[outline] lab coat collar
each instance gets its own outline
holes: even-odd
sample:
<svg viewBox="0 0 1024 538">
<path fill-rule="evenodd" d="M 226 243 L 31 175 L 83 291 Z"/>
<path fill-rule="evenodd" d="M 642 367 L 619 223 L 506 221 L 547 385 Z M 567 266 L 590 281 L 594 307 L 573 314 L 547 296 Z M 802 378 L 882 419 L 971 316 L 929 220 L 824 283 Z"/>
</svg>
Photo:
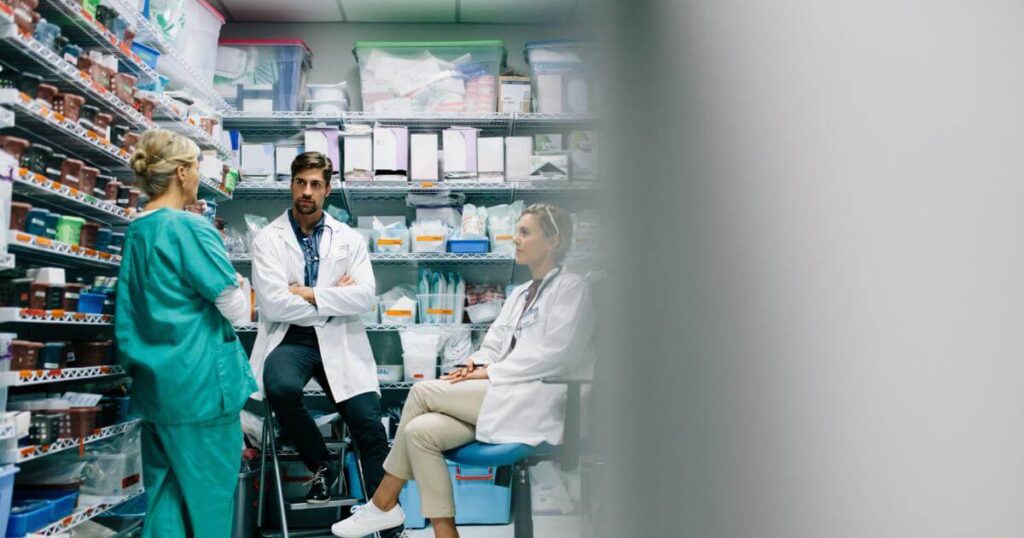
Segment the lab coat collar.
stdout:
<svg viewBox="0 0 1024 538">
<path fill-rule="evenodd" d="M 269 225 L 279 235 L 279 240 L 286 244 L 296 253 L 301 256 L 303 253 L 296 240 L 289 215 L 290 207 Z M 339 234 L 343 233 L 342 224 L 324 211 L 323 215 L 322 224 L 331 230 L 327 235 L 331 235 L 335 233 Z M 320 248 L 324 250 L 324 238 L 322 235 Z M 321 256 L 325 256 L 326 252 L 321 249 Z"/>
</svg>

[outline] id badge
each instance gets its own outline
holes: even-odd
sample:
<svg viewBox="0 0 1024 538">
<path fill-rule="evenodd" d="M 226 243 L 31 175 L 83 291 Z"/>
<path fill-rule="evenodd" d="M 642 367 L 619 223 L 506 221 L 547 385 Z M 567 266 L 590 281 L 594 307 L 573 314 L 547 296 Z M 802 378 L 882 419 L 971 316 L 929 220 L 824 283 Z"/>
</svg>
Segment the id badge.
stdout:
<svg viewBox="0 0 1024 538">
<path fill-rule="evenodd" d="M 534 306 L 523 315 L 520 325 L 521 328 L 527 328 L 535 324 L 539 321 L 539 314 L 538 310 L 536 306 Z"/>
</svg>

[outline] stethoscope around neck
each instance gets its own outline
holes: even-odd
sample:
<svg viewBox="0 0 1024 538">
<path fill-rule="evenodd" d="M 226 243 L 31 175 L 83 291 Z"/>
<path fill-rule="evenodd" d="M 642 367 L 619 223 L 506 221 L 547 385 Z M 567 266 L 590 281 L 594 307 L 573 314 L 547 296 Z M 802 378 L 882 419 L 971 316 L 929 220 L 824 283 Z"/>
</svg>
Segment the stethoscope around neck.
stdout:
<svg viewBox="0 0 1024 538">
<path fill-rule="evenodd" d="M 524 304 L 520 313 L 514 332 L 518 336 L 521 332 L 521 326 L 523 318 L 529 308 L 536 305 L 542 293 L 554 279 L 554 278 L 560 274 L 563 266 L 559 266 L 554 269 L 544 278 L 532 300 L 529 304 Z M 528 294 L 529 286 L 527 288 L 519 292 L 514 304 L 516 304 Z"/>
</svg>

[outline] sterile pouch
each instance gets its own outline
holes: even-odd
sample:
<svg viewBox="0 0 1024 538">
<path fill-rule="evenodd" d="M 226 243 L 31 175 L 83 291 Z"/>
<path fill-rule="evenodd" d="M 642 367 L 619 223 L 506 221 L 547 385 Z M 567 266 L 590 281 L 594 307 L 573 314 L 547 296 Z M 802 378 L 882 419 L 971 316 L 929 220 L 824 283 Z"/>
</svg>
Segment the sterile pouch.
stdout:
<svg viewBox="0 0 1024 538">
<path fill-rule="evenodd" d="M 513 242 L 516 224 L 522 213 L 524 204 L 521 200 L 509 205 L 501 205 L 489 208 L 487 224 L 491 246 L 491 253 L 514 254 L 515 248 Z"/>
<path fill-rule="evenodd" d="M 385 226 L 380 221 L 375 218 L 373 223 L 374 229 L 374 248 L 375 252 L 384 253 L 408 253 L 410 249 L 409 232 L 404 223 L 398 222 Z"/>
<path fill-rule="evenodd" d="M 396 286 L 381 296 L 380 309 L 381 324 L 392 325 L 411 324 L 415 323 L 417 305 L 415 289 L 410 286 Z"/>
<path fill-rule="evenodd" d="M 449 331 L 447 334 L 447 339 L 444 345 L 440 366 L 443 368 L 465 364 L 467 359 L 471 356 L 473 349 L 471 333 L 470 329 L 460 329 L 455 331 Z"/>
<path fill-rule="evenodd" d="M 462 219 L 462 224 L 459 239 L 487 239 L 487 222 L 488 212 L 487 208 L 474 206 L 476 205 L 468 204 L 463 208 Z"/>
<path fill-rule="evenodd" d="M 266 217 L 250 214 L 245 214 L 244 218 L 246 225 L 246 241 L 245 241 L 249 251 L 251 252 L 251 248 L 252 242 L 258 233 L 267 226 L 269 225 L 269 221 Z"/>
<path fill-rule="evenodd" d="M 411 227 L 412 251 L 418 253 L 444 253 L 446 249 L 446 244 L 450 231 L 447 225 L 437 220 L 415 221 Z"/>
</svg>

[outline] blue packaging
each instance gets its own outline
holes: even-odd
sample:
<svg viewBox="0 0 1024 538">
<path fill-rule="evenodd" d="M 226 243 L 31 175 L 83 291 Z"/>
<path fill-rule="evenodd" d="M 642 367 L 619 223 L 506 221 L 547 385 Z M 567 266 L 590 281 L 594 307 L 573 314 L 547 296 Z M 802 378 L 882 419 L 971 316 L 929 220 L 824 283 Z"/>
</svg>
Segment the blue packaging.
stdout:
<svg viewBox="0 0 1024 538">
<path fill-rule="evenodd" d="M 97 233 L 95 244 L 95 249 L 102 252 L 109 252 L 109 248 L 112 238 L 112 230 L 109 228 L 100 228 Z"/>
<path fill-rule="evenodd" d="M 46 209 L 34 208 L 27 212 L 26 217 L 25 232 L 40 237 L 45 237 L 46 233 L 46 218 L 49 213 Z"/>
<path fill-rule="evenodd" d="M 48 213 L 45 217 L 45 232 L 44 236 L 55 241 L 57 234 L 57 227 L 60 217 L 60 215 L 53 213 Z"/>
</svg>

